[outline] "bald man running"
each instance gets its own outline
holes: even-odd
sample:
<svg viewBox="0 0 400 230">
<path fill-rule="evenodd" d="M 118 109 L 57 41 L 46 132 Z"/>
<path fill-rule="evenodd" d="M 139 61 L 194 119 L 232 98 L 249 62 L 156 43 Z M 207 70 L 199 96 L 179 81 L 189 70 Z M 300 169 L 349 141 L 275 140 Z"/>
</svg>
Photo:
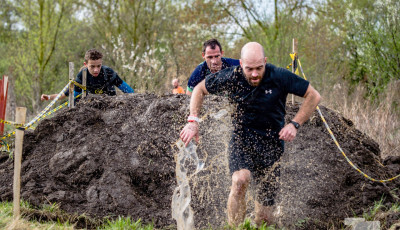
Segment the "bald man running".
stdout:
<svg viewBox="0 0 400 230">
<path fill-rule="evenodd" d="M 198 142 L 198 133 L 199 127 L 198 118 L 204 96 L 210 93 L 214 94 L 224 92 L 236 108 L 233 114 L 233 121 L 234 129 L 229 147 L 229 166 L 232 177 L 232 184 L 227 206 L 229 224 L 236 225 L 242 223 L 245 217 L 246 209 L 245 195 L 251 179 L 255 180 L 257 187 L 257 199 L 255 205 L 255 221 L 258 225 L 263 222 L 274 223 L 273 210 L 280 172 L 279 160 L 284 150 L 284 141 L 292 141 L 296 136 L 297 130 L 311 115 L 320 101 L 320 95 L 307 81 L 286 70 L 267 63 L 263 48 L 259 43 L 250 42 L 243 47 L 241 53 L 240 66 L 228 68 L 207 76 L 204 80 L 195 87 L 191 98 L 189 122 L 180 133 L 180 137 L 187 145 L 194 136 Z M 286 98 L 289 93 L 306 98 L 295 117 L 288 124 L 284 125 Z"/>
</svg>

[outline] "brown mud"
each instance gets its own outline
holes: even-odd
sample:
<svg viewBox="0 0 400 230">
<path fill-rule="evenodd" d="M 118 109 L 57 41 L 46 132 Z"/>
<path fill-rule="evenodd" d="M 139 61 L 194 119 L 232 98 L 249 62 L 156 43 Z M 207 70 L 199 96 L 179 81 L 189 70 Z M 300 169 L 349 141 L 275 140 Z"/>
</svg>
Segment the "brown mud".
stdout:
<svg viewBox="0 0 400 230">
<path fill-rule="evenodd" d="M 78 103 L 77 108 L 60 110 L 54 117 L 41 121 L 35 130 L 26 133 L 24 141 L 21 190 L 23 199 L 37 206 L 56 202 L 65 211 L 72 214 L 84 214 L 92 218 L 128 216 L 146 223 L 153 223 L 158 229 L 177 225 L 171 216 L 171 197 L 176 185 L 174 155 L 178 150 L 175 144 L 189 112 L 189 98 L 185 95 L 172 95 L 158 96 L 150 94 L 133 94 L 113 97 L 92 95 Z M 400 179 L 386 183 L 373 182 L 352 168 L 339 151 L 327 132 L 316 111 L 309 121 L 300 128 L 296 140 L 285 144 L 285 152 L 281 160 L 280 190 L 277 199 L 278 220 L 281 225 L 293 229 L 324 229 L 333 225 L 340 228 L 345 218 L 361 214 L 382 198 L 387 206 L 399 201 Z M 228 103 L 223 97 L 207 96 L 204 105 L 200 139 L 197 151 L 199 157 L 205 161 L 205 169 L 191 178 L 192 198 L 191 205 L 194 211 L 195 225 L 200 229 L 209 227 L 220 228 L 226 224 L 226 204 L 231 182 L 227 165 L 227 149 L 231 129 Z M 321 106 L 322 111 L 338 141 L 352 162 L 373 178 L 389 178 L 400 173 L 400 157 L 381 158 L 378 144 L 355 128 L 352 122 L 333 111 Z M 12 201 L 13 163 L 4 153 L 0 158 L 0 200 Z M 288 105 L 286 120 L 290 120 L 298 110 L 298 105 Z M 386 227 L 396 222 L 396 215 L 384 216 Z M 250 192 L 248 198 L 249 207 L 253 206 Z M 250 209 L 248 216 L 253 215 Z"/>
</svg>

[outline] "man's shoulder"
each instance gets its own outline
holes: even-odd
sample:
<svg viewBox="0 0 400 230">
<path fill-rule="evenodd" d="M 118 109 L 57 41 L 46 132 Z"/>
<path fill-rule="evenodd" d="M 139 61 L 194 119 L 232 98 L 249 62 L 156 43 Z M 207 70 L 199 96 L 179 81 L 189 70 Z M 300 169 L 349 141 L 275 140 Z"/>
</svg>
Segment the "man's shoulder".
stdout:
<svg viewBox="0 0 400 230">
<path fill-rule="evenodd" d="M 196 69 L 200 70 L 200 71 L 208 68 L 207 63 L 205 61 L 201 61 L 203 62 L 199 63 L 197 67 L 196 68 Z"/>
<path fill-rule="evenodd" d="M 202 71 L 206 69 L 207 68 L 208 68 L 205 61 L 202 62 L 196 66 L 196 67 L 193 71 L 191 75 L 192 76 L 196 75 L 200 75 Z"/>
<path fill-rule="evenodd" d="M 272 64 L 268 63 L 267 63 L 265 67 L 266 71 L 266 72 L 270 73 L 270 76 L 273 77 L 281 77 L 286 75 L 287 74 L 292 74 L 289 70 L 279 67 L 276 66 Z"/>
<path fill-rule="evenodd" d="M 240 65 L 240 61 L 237 59 L 235 59 L 223 57 L 221 58 L 223 62 L 227 64 L 228 67 Z"/>
<path fill-rule="evenodd" d="M 215 78 L 223 79 L 231 81 L 236 81 L 241 78 L 237 77 L 244 73 L 243 72 L 240 66 L 232 66 L 221 70 L 215 73 L 208 75 L 206 78 L 210 79 Z"/>
</svg>

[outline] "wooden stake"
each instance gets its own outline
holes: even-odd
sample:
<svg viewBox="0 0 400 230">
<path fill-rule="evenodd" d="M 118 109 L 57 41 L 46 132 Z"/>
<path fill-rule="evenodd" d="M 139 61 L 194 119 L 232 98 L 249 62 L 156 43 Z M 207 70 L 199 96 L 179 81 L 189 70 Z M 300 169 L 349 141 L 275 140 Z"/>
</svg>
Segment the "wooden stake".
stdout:
<svg viewBox="0 0 400 230">
<path fill-rule="evenodd" d="M 8 89 L 8 76 L 3 76 L 3 78 L 4 79 L 0 80 L 0 119 L 5 120 L 6 114 L 7 97 Z M 4 123 L 0 123 L 0 136 L 2 136 L 4 131 Z"/>
<path fill-rule="evenodd" d="M 84 69 L 82 73 L 82 82 L 84 87 L 86 87 L 87 79 L 87 69 Z M 85 98 L 87 94 L 87 91 L 82 89 L 83 93 L 82 91 L 82 98 Z"/>
<path fill-rule="evenodd" d="M 74 85 L 72 82 L 69 87 L 69 108 L 74 108 Z M 72 81 L 74 80 L 74 64 L 73 62 L 69 62 L 69 80 Z"/>
<path fill-rule="evenodd" d="M 293 38 L 292 47 L 292 53 L 296 54 L 297 56 L 297 47 L 298 43 L 297 39 Z M 295 60 L 297 59 L 293 60 L 292 65 L 292 71 L 294 74 L 295 70 L 294 68 L 295 66 Z M 292 95 L 292 105 L 296 104 L 295 103 L 295 98 L 293 94 Z"/>
<path fill-rule="evenodd" d="M 21 175 L 21 170 L 22 154 L 23 146 L 24 130 L 21 130 L 17 129 L 16 131 L 15 140 L 14 163 L 14 171 L 13 194 L 13 212 L 14 218 L 19 218 L 20 214 L 20 197 Z M 24 107 L 17 107 L 16 110 L 16 123 L 24 124 L 25 123 L 26 115 L 26 108 Z"/>
</svg>

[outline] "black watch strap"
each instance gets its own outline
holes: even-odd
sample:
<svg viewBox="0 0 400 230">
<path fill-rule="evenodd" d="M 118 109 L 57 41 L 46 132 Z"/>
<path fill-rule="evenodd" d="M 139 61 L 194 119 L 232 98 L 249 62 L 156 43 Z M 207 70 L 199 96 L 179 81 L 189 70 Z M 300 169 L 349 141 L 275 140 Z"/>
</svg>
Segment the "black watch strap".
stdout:
<svg viewBox="0 0 400 230">
<path fill-rule="evenodd" d="M 296 129 L 299 129 L 300 128 L 300 124 L 292 120 L 292 121 L 289 122 L 292 123 Z"/>
</svg>

